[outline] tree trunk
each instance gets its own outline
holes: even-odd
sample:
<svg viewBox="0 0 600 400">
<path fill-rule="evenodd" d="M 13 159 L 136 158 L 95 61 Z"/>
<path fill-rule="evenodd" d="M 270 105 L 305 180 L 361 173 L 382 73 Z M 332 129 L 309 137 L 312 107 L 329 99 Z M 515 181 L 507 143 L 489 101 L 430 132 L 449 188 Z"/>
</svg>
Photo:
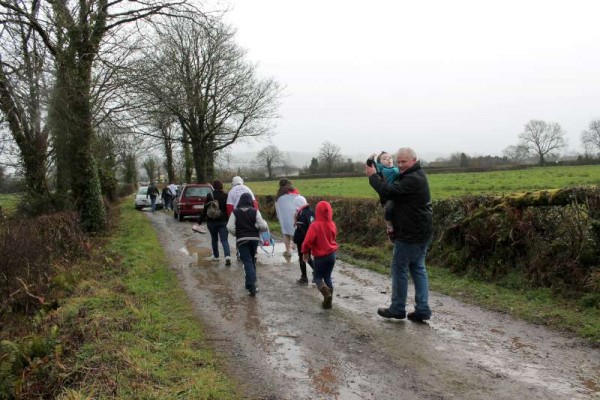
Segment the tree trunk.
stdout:
<svg viewBox="0 0 600 400">
<path fill-rule="evenodd" d="M 164 137 L 163 144 L 164 144 L 165 156 L 166 161 L 165 164 L 168 182 L 175 182 L 175 172 L 173 158 L 172 143 L 170 138 Z"/>
<path fill-rule="evenodd" d="M 71 177 L 70 179 L 69 153 L 70 150 L 68 145 L 70 135 L 66 123 L 69 113 L 68 106 L 64 100 L 69 95 L 66 89 L 68 85 L 68 79 L 64 76 L 65 72 L 65 68 L 57 68 L 57 75 L 55 85 L 52 91 L 52 97 L 50 102 L 49 119 L 49 123 L 54 150 L 54 154 L 56 167 L 56 188 L 59 195 L 66 198 L 70 185 Z"/>
<path fill-rule="evenodd" d="M 207 177 L 208 181 L 212 182 L 216 177 L 215 178 L 214 163 L 214 151 L 211 151 L 207 153 L 206 160 L 207 160 L 206 165 L 206 169 Z"/>
<path fill-rule="evenodd" d="M 71 51 L 66 51 L 65 57 L 58 64 L 59 74 L 67 78 L 64 87 L 66 93 L 65 97 L 61 99 L 64 104 L 65 118 L 61 125 L 66 128 L 60 133 L 66 135 L 69 152 L 63 156 L 68 160 L 66 164 L 70 167 L 70 178 L 72 194 L 79 212 L 82 226 L 87 232 L 98 232 L 104 230 L 106 223 L 106 213 L 103 202 L 100 183 L 96 164 L 91 150 L 93 131 L 92 111 L 90 101 L 92 60 L 85 54 L 89 54 L 84 49 L 80 49 L 75 54 L 84 54 L 76 59 Z"/>
<path fill-rule="evenodd" d="M 46 150 L 45 146 L 41 146 L 41 148 L 36 148 L 34 143 L 31 144 L 35 146 L 27 146 L 27 148 L 21 148 L 21 152 L 25 173 L 26 186 L 29 193 L 36 195 L 42 195 L 47 192 L 46 185 Z"/>
<path fill-rule="evenodd" d="M 188 142 L 189 136 L 185 130 L 183 130 L 183 150 L 184 172 L 184 178 L 185 182 L 190 183 L 192 182 L 192 176 L 193 166 L 191 146 Z"/>
<path fill-rule="evenodd" d="M 35 123 L 33 116 L 27 117 L 23 108 L 14 97 L 14 92 L 7 78 L 2 66 L 0 66 L 0 109 L 4 114 L 11 133 L 21 153 L 27 186 L 27 191 L 35 195 L 40 195 L 44 193 L 46 189 L 45 174 L 46 176 L 47 144 L 47 136 L 42 134 L 39 123 Z M 38 112 L 39 108 L 29 107 L 34 113 Z"/>
</svg>

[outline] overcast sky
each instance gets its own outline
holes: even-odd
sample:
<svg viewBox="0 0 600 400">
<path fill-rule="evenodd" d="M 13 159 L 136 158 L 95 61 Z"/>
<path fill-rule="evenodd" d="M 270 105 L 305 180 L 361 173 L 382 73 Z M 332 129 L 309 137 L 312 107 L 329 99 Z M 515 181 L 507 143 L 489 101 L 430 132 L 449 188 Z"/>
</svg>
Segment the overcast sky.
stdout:
<svg viewBox="0 0 600 400">
<path fill-rule="evenodd" d="M 283 151 L 317 152 L 324 139 L 337 144 L 345 155 L 368 154 L 382 150 L 394 151 L 401 146 L 411 146 L 425 159 L 460 151 L 472 155 L 501 155 L 504 148 L 515 143 L 527 120 L 538 119 L 559 123 L 566 132 L 570 151 L 581 151 L 580 135 L 592 119 L 600 117 L 600 1 L 512 1 L 401 1 L 305 0 L 301 1 L 269 0 L 229 0 L 232 9 L 226 18 L 238 31 L 237 42 L 248 51 L 248 61 L 257 62 L 262 75 L 272 77 L 286 87 L 272 141 Z M 258 150 L 270 143 L 258 143 L 252 149 Z"/>
</svg>

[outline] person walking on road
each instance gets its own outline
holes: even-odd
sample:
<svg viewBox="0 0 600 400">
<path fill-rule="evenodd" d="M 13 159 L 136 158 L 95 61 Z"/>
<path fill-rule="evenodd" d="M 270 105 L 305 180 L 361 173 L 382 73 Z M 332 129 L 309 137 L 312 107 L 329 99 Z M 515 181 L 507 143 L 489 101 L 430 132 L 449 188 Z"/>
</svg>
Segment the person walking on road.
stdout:
<svg viewBox="0 0 600 400">
<path fill-rule="evenodd" d="M 219 261 L 219 239 L 222 246 L 226 264 L 227 266 L 231 265 L 230 250 L 227 226 L 228 218 L 226 212 L 226 203 L 227 193 L 223 192 L 223 183 L 219 180 L 215 180 L 212 184 L 214 191 L 207 194 L 205 206 L 203 211 L 199 216 L 198 225 L 205 221 L 209 232 L 211 236 L 212 255 L 212 260 Z M 218 209 L 211 211 L 208 206 L 211 201 L 216 201 L 218 204 Z"/>
<path fill-rule="evenodd" d="M 163 210 L 167 211 L 169 209 L 169 205 L 171 200 L 171 193 L 167 185 L 161 190 L 161 196 L 163 200 Z"/>
<path fill-rule="evenodd" d="M 251 193 L 243 193 L 240 198 L 236 208 L 229 217 L 227 228 L 230 233 L 236 237 L 236 242 L 239 256 L 243 263 L 245 274 L 245 287 L 249 292 L 251 296 L 255 296 L 257 291 L 256 256 L 257 249 L 260 238 L 260 232 L 265 232 L 268 228 L 266 221 L 262 218 L 261 213 L 254 207 Z"/>
<path fill-rule="evenodd" d="M 298 190 L 292 186 L 292 183 L 286 178 L 281 178 L 279 182 L 279 188 L 275 200 L 275 206 L 276 214 L 280 224 L 285 248 L 283 255 L 289 261 L 292 255 L 291 252 L 293 246 L 294 224 L 294 218 L 296 209 L 294 206 L 295 199 L 299 196 Z"/>
<path fill-rule="evenodd" d="M 306 264 L 308 264 L 314 272 L 314 266 L 312 258 L 310 254 L 308 256 L 308 261 L 305 262 L 302 251 L 302 247 L 308 228 L 315 219 L 315 215 L 314 211 L 303 196 L 300 195 L 295 198 L 295 205 L 296 213 L 294 219 L 295 229 L 293 239 L 296 244 L 299 258 L 299 262 L 301 273 L 301 277 L 296 282 L 301 285 L 308 285 L 308 280 Z"/>
<path fill-rule="evenodd" d="M 157 197 L 160 193 L 154 182 L 152 182 L 149 186 L 147 190 L 146 198 L 150 197 L 151 203 L 151 212 L 155 213 L 156 205 L 156 201 Z"/>
<path fill-rule="evenodd" d="M 258 203 L 253 193 L 249 187 L 245 185 L 243 179 L 239 176 L 235 176 L 232 180 L 232 187 L 228 194 L 227 199 L 227 215 L 229 216 L 237 206 L 239 201 L 241 197 L 244 193 L 250 193 L 254 208 L 259 209 Z"/>
<path fill-rule="evenodd" d="M 336 259 L 336 254 L 338 247 L 336 241 L 337 229 L 333 219 L 333 211 L 329 202 L 325 201 L 321 201 L 316 205 L 315 216 L 315 221 L 310 224 L 302 245 L 303 258 L 305 262 L 309 262 L 311 253 L 313 257 L 314 273 L 314 282 L 321 293 L 324 299 L 322 303 L 323 308 L 328 309 L 332 308 L 333 290 L 332 274 Z"/>
<path fill-rule="evenodd" d="M 410 148 L 400 148 L 396 154 L 398 167 L 401 173 L 400 178 L 391 183 L 387 183 L 377 174 L 374 166 L 365 165 L 365 172 L 373 189 L 384 199 L 389 199 L 394 202 L 393 223 L 393 254 L 391 266 L 392 282 L 392 290 L 391 305 L 387 308 L 378 308 L 378 314 L 384 318 L 407 319 L 415 321 L 422 321 L 429 320 L 432 314 L 428 302 L 428 278 L 425 263 L 426 254 L 432 237 L 433 228 L 432 221 L 432 206 L 428 179 L 419 162 L 415 151 Z M 408 274 L 409 270 L 415 286 L 415 311 L 406 314 L 406 305 L 408 286 Z"/>
<path fill-rule="evenodd" d="M 174 182 L 171 182 L 168 186 L 170 193 L 170 201 L 167 207 L 169 210 L 173 211 L 174 207 L 174 201 L 177 196 L 177 185 L 174 184 Z"/>
</svg>

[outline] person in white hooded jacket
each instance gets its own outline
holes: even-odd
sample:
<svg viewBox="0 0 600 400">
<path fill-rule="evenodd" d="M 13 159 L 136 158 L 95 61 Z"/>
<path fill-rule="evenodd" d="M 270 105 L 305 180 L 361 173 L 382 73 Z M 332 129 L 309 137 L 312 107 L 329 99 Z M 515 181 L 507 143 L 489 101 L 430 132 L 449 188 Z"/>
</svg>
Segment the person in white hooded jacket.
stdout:
<svg viewBox="0 0 600 400">
<path fill-rule="evenodd" d="M 232 187 L 228 194 L 227 198 L 226 207 L 227 215 L 229 216 L 237 206 L 242 194 L 247 193 L 251 195 L 254 207 L 258 210 L 259 208 L 258 203 L 253 193 L 250 188 L 245 185 L 243 179 L 239 176 L 235 176 L 232 180 Z"/>
</svg>

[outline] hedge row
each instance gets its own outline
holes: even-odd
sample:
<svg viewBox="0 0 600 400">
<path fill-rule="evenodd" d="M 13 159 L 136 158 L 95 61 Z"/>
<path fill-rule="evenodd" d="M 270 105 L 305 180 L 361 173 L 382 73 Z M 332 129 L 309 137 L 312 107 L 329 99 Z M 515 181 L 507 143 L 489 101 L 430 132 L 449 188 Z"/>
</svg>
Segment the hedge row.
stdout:
<svg viewBox="0 0 600 400">
<path fill-rule="evenodd" d="M 33 315 L 42 305 L 46 305 L 54 300 L 48 298 L 52 291 L 60 290 L 60 283 L 54 279 L 57 272 L 55 268 L 61 265 L 65 270 L 74 269 L 71 264 L 74 260 L 85 255 L 89 248 L 89 237 L 82 232 L 76 212 L 60 212 L 27 219 L 11 219 L 0 224 L 0 319 L 5 313 L 16 312 Z"/>
<path fill-rule="evenodd" d="M 498 281 L 509 275 L 517 274 L 530 287 L 551 288 L 577 297 L 587 293 L 598 293 L 600 289 L 600 190 L 596 187 L 576 187 L 552 191 L 531 192 L 503 197 L 487 196 L 471 196 L 435 201 L 433 205 L 434 215 L 434 234 L 428 262 L 444 267 L 461 274 L 469 273 L 491 282 Z M 313 207 L 319 200 L 328 200 L 334 208 L 334 218 L 339 231 L 339 241 L 367 247 L 380 246 L 387 241 L 381 206 L 376 200 L 310 196 L 306 198 Z M 275 218 L 274 196 L 258 196 L 262 211 L 270 220 Z"/>
</svg>

